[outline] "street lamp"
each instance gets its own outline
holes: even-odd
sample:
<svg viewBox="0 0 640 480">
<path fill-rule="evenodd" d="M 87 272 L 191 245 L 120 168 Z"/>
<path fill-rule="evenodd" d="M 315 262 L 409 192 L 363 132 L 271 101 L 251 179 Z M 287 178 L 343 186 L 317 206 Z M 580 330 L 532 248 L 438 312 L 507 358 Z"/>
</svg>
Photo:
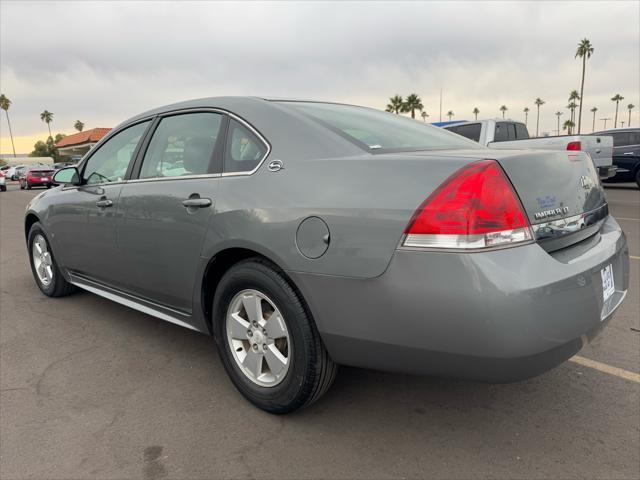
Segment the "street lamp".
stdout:
<svg viewBox="0 0 640 480">
<path fill-rule="evenodd" d="M 602 129 L 606 130 L 607 121 L 609 120 L 613 120 L 610 118 L 601 118 L 600 120 L 604 122 L 604 128 Z"/>
</svg>

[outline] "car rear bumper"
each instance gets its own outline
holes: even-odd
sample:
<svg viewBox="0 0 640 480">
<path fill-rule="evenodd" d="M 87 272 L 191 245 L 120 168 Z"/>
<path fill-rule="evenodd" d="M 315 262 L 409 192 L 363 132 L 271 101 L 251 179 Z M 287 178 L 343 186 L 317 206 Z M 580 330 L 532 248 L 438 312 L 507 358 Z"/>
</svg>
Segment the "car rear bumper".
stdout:
<svg viewBox="0 0 640 480">
<path fill-rule="evenodd" d="M 360 367 L 495 381 L 513 381 L 537 375 L 561 363 L 573 355 L 600 332 L 624 298 L 628 287 L 629 266 L 626 239 L 615 219 L 608 217 L 598 234 L 569 248 L 550 254 L 536 244 L 479 253 L 455 253 L 397 250 L 384 275 L 371 279 L 358 279 L 289 272 L 308 302 L 319 330 L 332 358 L 339 363 Z M 610 264 L 613 268 L 615 291 L 607 301 L 603 300 L 601 269 Z"/>
</svg>

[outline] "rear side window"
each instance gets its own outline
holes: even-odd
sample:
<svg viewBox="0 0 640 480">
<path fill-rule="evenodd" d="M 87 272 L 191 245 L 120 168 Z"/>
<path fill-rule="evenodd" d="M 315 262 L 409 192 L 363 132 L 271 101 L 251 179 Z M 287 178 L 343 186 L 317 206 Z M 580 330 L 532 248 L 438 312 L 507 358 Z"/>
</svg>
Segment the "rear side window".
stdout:
<svg viewBox="0 0 640 480">
<path fill-rule="evenodd" d="M 128 128 L 116 134 L 105 142 L 96 152 L 91 155 L 85 165 L 83 172 L 83 182 L 87 184 L 97 184 L 122 181 L 125 177 L 134 152 L 140 139 L 151 121 L 147 121 Z"/>
<path fill-rule="evenodd" d="M 525 139 L 530 139 L 527 128 L 524 124 L 518 123 L 515 124 L 515 129 L 516 139 L 518 140 Z"/>
<path fill-rule="evenodd" d="M 426 124 L 400 115 L 392 114 L 369 108 L 348 105 L 310 102 L 279 102 L 282 104 L 303 113 L 320 124 L 367 151 L 374 153 L 378 152 L 409 151 L 444 149 L 480 148 L 479 145 L 459 136 L 454 135 L 442 128 Z"/>
<path fill-rule="evenodd" d="M 475 123 L 473 124 L 469 124 L 446 128 L 449 130 L 457 134 L 479 143 L 481 131 L 481 123 Z"/>
<path fill-rule="evenodd" d="M 640 131 L 636 131 L 634 132 L 630 132 L 630 145 L 640 145 Z"/>
<path fill-rule="evenodd" d="M 225 151 L 224 172 L 251 172 L 257 167 L 267 153 L 267 147 L 261 140 L 246 127 L 234 119 L 230 119 Z"/>
<path fill-rule="evenodd" d="M 626 146 L 631 144 L 630 141 L 630 134 L 627 132 L 615 132 L 617 133 L 612 133 L 611 136 L 613 137 L 614 147 Z"/>
<path fill-rule="evenodd" d="M 138 178 L 157 178 L 218 173 L 220 162 L 216 162 L 214 156 L 223 118 L 221 114 L 209 112 L 200 112 L 177 115 L 163 118 L 156 129 L 145 154 L 140 173 Z"/>
<path fill-rule="evenodd" d="M 510 140 L 509 135 L 509 124 L 505 122 L 497 122 L 495 130 L 494 142 L 499 142 L 506 141 Z M 515 136 L 515 132 L 512 136 Z"/>
</svg>

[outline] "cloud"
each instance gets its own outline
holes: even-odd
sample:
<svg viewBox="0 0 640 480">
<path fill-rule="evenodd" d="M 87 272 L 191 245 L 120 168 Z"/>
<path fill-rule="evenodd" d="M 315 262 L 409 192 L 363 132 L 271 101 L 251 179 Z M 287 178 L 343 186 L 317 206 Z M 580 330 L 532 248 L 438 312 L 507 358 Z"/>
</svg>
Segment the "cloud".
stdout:
<svg viewBox="0 0 640 480">
<path fill-rule="evenodd" d="M 523 107 L 533 108 L 533 99 L 539 96 L 547 100 L 541 115 L 542 130 L 551 131 L 555 125 L 554 111 L 565 108 L 569 91 L 579 88 L 581 63 L 573 58 L 578 40 L 587 36 L 595 46 L 594 56 L 589 60 L 584 107 L 598 106 L 604 117 L 613 115 L 614 104 L 608 99 L 619 92 L 632 103 L 639 105 L 640 5 L 636 2 L 319 2 L 279 3 L 167 2 L 1 2 L 0 80 L 2 92 L 12 99 L 13 132 L 25 136 L 43 130 L 38 115 L 44 108 L 54 112 L 54 131 L 69 131 L 78 117 L 90 127 L 112 125 L 143 110 L 187 98 L 222 95 L 267 95 L 337 100 L 383 108 L 389 95 L 415 92 L 422 96 L 433 121 L 437 119 L 440 88 L 444 90 L 444 110 L 453 109 L 457 118 L 468 118 L 476 105 L 484 116 L 497 116 L 499 106 L 506 103 L 513 118 L 521 118 Z M 6 123 L 2 121 L 2 136 L 6 136 Z"/>
</svg>

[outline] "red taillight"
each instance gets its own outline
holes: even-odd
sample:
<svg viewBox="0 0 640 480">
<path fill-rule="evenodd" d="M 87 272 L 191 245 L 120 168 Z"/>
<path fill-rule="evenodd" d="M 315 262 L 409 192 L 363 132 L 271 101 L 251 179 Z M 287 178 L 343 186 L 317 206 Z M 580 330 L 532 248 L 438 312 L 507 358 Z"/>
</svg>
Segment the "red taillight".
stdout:
<svg viewBox="0 0 640 480">
<path fill-rule="evenodd" d="M 567 144 L 567 146 L 566 150 L 571 151 L 580 151 L 582 150 L 580 141 L 572 141 Z"/>
<path fill-rule="evenodd" d="M 404 246 L 443 248 L 460 248 L 467 249 L 491 247 L 531 240 L 532 236 L 527 219 L 519 200 L 501 168 L 495 160 L 484 160 L 469 164 L 452 175 L 419 207 L 405 231 L 407 235 L 404 241 Z"/>
</svg>

